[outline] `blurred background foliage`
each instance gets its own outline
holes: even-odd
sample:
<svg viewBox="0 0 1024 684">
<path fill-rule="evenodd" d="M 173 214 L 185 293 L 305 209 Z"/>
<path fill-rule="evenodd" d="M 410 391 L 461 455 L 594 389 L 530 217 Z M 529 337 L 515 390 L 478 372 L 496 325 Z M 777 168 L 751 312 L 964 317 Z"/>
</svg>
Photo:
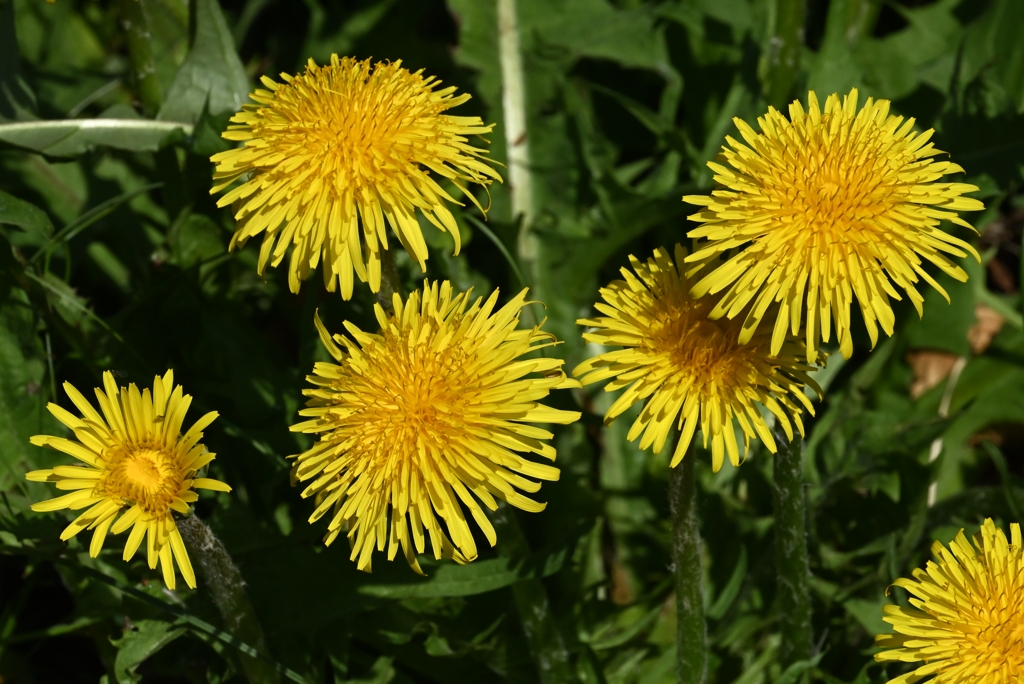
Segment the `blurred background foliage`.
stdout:
<svg viewBox="0 0 1024 684">
<path fill-rule="evenodd" d="M 197 506 L 238 563 L 265 636 L 264 656 L 279 664 L 281 677 L 310 682 L 563 682 L 651 684 L 674 681 L 673 622 L 666 492 L 667 453 L 652 457 L 624 440 L 629 416 L 606 428 L 599 417 L 611 399 L 599 391 L 563 393 L 561 408 L 582 407 L 584 419 L 556 433 L 562 478 L 540 492 L 548 510 L 504 526 L 498 546 L 467 567 L 429 562 L 422 580 L 401 563 L 377 562 L 373 575 L 357 573 L 342 542 L 327 550 L 306 520 L 313 506 L 290 487 L 286 457 L 305 447 L 292 433 L 304 375 L 322 355 L 312 323 L 314 308 L 334 328 L 347 318 L 372 329 L 372 299 L 364 285 L 347 304 L 311 279 L 297 296 L 288 293 L 283 272 L 255 273 L 256 245 L 228 254 L 233 219 L 210 200 L 211 154 L 226 147 L 218 135 L 260 75 L 300 71 L 308 57 L 323 63 L 333 53 L 402 61 L 475 95 L 461 110 L 497 124 L 491 145 L 495 159 L 506 160 L 497 0 L 57 0 L 0 0 L 0 295 L 0 676 L 4 683 L 240 682 L 252 677 L 204 590 L 168 592 L 143 562 L 123 563 L 115 543 L 93 561 L 80 539 L 60 544 L 61 515 L 32 515 L 27 504 L 48 497 L 45 486 L 23 481 L 25 471 L 54 464 L 54 455 L 29 445 L 29 435 L 62 430 L 43 408 L 48 401 L 69 405 L 59 384 L 96 387 L 105 368 L 141 385 L 170 366 L 195 400 L 195 412 L 220 411 L 206 443 L 219 455 L 212 469 L 236 491 L 203 498 Z M 1024 341 L 1020 294 L 1024 128 L 1024 3 L 1014 0 L 806 0 L 793 93 L 847 91 L 853 85 L 936 131 L 936 145 L 963 166 L 989 209 L 973 217 L 983 258 L 965 285 L 943 279 L 952 303 L 929 291 L 922 321 L 906 306 L 896 335 L 869 353 L 865 334 L 850 362 L 835 356 L 818 378 L 828 393 L 809 429 L 806 452 L 817 656 L 809 677 L 834 684 L 882 682 L 900 671 L 872 663 L 873 635 L 881 630 L 887 584 L 925 561 L 932 538 L 948 541 L 962 525 L 971 533 L 985 515 L 1016 522 L 1024 505 Z M 505 185 L 493 188 L 487 226 L 520 263 L 571 368 L 585 353 L 574 319 L 589 312 L 597 291 L 628 259 L 686 238 L 684 194 L 711 190 L 707 167 L 737 115 L 751 121 L 766 109 L 776 29 L 795 5 L 791 0 L 517 0 L 534 198 L 529 255 Z M 714 682 L 796 682 L 776 661 L 770 457 L 757 447 L 744 465 L 713 474 L 703 453 L 698 472 Z M 471 208 L 457 213 L 465 249 L 453 257 L 451 239 L 428 226 L 429 276 L 507 295 L 522 284 Z M 423 277 L 401 251 L 398 266 L 408 288 Z"/>
</svg>

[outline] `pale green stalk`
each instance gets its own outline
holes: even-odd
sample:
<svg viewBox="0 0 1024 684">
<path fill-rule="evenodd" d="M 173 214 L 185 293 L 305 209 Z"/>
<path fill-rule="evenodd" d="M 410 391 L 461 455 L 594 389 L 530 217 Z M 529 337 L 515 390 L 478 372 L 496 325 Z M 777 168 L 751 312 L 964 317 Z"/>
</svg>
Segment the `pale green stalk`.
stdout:
<svg viewBox="0 0 1024 684">
<path fill-rule="evenodd" d="M 256 651 L 266 652 L 263 633 L 244 588 L 244 582 L 238 569 L 226 549 L 210 528 L 194 514 L 178 521 L 177 526 L 189 551 L 190 558 L 198 568 L 203 587 L 210 595 L 222 618 L 224 630 L 240 641 L 253 647 Z M 280 681 L 278 674 L 273 665 L 244 653 L 239 655 L 242 667 L 250 684 L 274 684 Z"/>
</svg>

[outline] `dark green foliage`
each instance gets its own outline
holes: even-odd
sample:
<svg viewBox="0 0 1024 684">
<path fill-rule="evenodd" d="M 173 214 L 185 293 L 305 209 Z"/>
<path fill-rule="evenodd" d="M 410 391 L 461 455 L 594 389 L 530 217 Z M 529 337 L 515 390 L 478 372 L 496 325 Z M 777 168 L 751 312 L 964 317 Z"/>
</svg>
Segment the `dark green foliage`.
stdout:
<svg viewBox="0 0 1024 684">
<path fill-rule="evenodd" d="M 211 154 L 228 147 L 218 135 L 260 76 L 300 72 L 309 56 L 323 63 L 332 52 L 401 61 L 475 95 L 457 114 L 477 114 L 498 125 L 490 139 L 494 159 L 506 161 L 496 0 L 138 0 L 149 27 L 146 83 L 132 69 L 139 50 L 121 24 L 122 2 L 0 0 L 0 658 L 3 682 L 235 682 L 269 680 L 320 682 L 584 682 L 596 684 L 661 684 L 675 681 L 675 638 L 667 454 L 647 455 L 624 439 L 635 410 L 606 427 L 599 418 L 612 399 L 600 391 L 564 392 L 553 403 L 585 414 L 556 435 L 562 479 L 540 490 L 548 510 L 535 516 L 500 510 L 499 544 L 466 567 L 425 560 L 426 579 L 377 555 L 373 575 L 356 572 L 343 539 L 325 550 L 320 527 L 305 523 L 313 508 L 289 483 L 287 457 L 308 444 L 286 428 L 297 420 L 305 374 L 324 356 L 312 323 L 314 309 L 334 329 L 345 319 L 374 330 L 373 298 L 362 284 L 347 304 L 312 277 L 297 296 L 289 294 L 283 270 L 256 276 L 257 244 L 228 253 L 233 219 L 210 198 Z M 598 291 L 628 259 L 686 239 L 688 209 L 679 198 L 712 188 L 708 168 L 737 116 L 752 122 L 788 86 L 893 99 L 893 110 L 936 130 L 935 143 L 965 169 L 989 209 L 971 217 L 981 236 L 948 227 L 978 246 L 984 265 L 967 260 L 968 284 L 939 279 L 952 299 L 928 291 L 922 321 L 906 301 L 898 309 L 897 334 L 873 351 L 859 323 L 853 359 L 832 358 L 818 380 L 827 390 L 804 444 L 815 656 L 784 670 L 778 637 L 770 454 L 756 446 L 744 465 L 712 474 L 706 453 L 695 453 L 712 682 L 883 682 L 902 671 L 870 660 L 884 602 L 891 581 L 925 561 L 930 544 L 992 516 L 1005 525 L 1024 509 L 1024 341 L 1020 296 L 1024 145 L 1024 7 L 1019 0 L 809 1 L 796 74 L 771 73 L 769 5 L 792 11 L 791 0 L 518 0 L 536 213 L 532 226 L 537 254 L 525 261 L 507 184 L 492 188 L 488 220 L 470 207 L 456 211 L 464 250 L 427 225 L 429 276 L 508 295 L 527 283 L 570 368 L 585 357 L 576 318 L 589 313 Z M 205 494 L 196 506 L 237 564 L 266 641 L 260 651 L 230 635 L 206 587 L 169 594 L 143 561 L 121 562 L 123 536 L 110 538 L 98 559 L 87 558 L 88 537 L 59 542 L 66 515 L 32 513 L 27 507 L 53 490 L 24 480 L 25 471 L 54 465 L 59 457 L 27 443 L 31 435 L 63 430 L 44 408 L 49 400 L 70 408 L 61 382 L 89 391 L 105 369 L 142 386 L 170 366 L 195 400 L 191 416 L 220 411 L 205 441 L 218 455 L 212 474 L 235 487 L 231 494 Z M 966 361 L 930 387 L 915 381 L 958 357 Z M 401 253 L 398 268 L 407 289 L 423 276 Z"/>
</svg>

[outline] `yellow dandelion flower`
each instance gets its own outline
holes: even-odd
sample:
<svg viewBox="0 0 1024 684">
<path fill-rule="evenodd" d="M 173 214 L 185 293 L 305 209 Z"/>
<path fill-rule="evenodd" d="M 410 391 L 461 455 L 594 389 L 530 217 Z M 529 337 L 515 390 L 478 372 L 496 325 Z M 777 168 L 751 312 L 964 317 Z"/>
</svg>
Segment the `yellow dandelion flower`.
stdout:
<svg viewBox="0 0 1024 684">
<path fill-rule="evenodd" d="M 382 551 L 388 542 L 388 560 L 393 560 L 400 546 L 411 568 L 422 574 L 416 554 L 424 552 L 426 530 L 435 558 L 447 557 L 461 563 L 477 558 L 477 548 L 466 516 L 467 511 L 493 547 L 497 534 L 479 504 L 493 511 L 499 499 L 526 511 L 539 512 L 546 507 L 519 492 L 536 493 L 544 480 L 558 480 L 559 469 L 523 457 L 531 453 L 553 461 L 557 450 L 546 442 L 553 433 L 529 423 L 567 424 L 579 419 L 579 412 L 552 409 L 539 403 L 552 389 L 579 387 L 579 383 L 564 376 L 562 359 L 520 357 L 558 343 L 539 326 L 517 330 L 526 289 L 495 312 L 498 292 L 469 304 L 471 293 L 455 294 L 449 282 L 427 284 L 404 302 L 396 293 L 393 298 L 394 315 L 387 315 L 379 304 L 374 307 L 382 331 L 372 335 L 345 321 L 349 337 L 329 334 L 317 317 L 315 322 L 324 346 L 339 364 L 318 363 L 307 380 L 317 388 L 304 390 L 310 401 L 300 415 L 312 417 L 291 430 L 320 435 L 318 442 L 298 457 L 292 477 L 307 484 L 301 496 L 315 497 L 316 509 L 308 520 L 312 523 L 331 511 L 325 542 L 329 545 L 345 529 L 358 569 L 370 571 L 373 548 Z"/>
<path fill-rule="evenodd" d="M 93 530 L 89 553 L 96 558 L 108 533 L 118 534 L 131 528 L 123 554 L 125 562 L 131 559 L 145 539 L 149 567 L 155 569 L 159 561 L 166 587 L 175 589 L 175 562 L 190 589 L 196 587 L 195 575 L 171 511 L 185 514 L 197 498 L 196 489 L 230 492 L 230 486 L 213 479 L 196 477 L 197 472 L 215 458 L 200 442 L 204 430 L 219 415 L 215 412 L 206 413 L 182 435 L 181 429 L 192 398 L 173 383 L 173 370 L 155 378 L 152 393 L 148 388 L 140 392 L 135 384 L 119 388 L 110 372 L 103 373 L 104 390 L 95 389 L 99 413 L 70 382 L 63 385 L 68 396 L 81 413 L 81 418 L 50 402 L 48 410 L 74 433 L 76 440 L 40 434 L 31 438 L 32 445 L 48 447 L 72 456 L 86 465 L 66 465 L 27 473 L 27 480 L 54 483 L 58 490 L 70 490 L 69 494 L 31 505 L 34 512 L 87 509 L 64 530 L 60 538 L 65 541 L 86 529 Z"/>
<path fill-rule="evenodd" d="M 1011 524 L 1011 540 L 987 518 L 971 544 L 961 530 L 947 548 L 939 542 L 933 543 L 932 552 L 937 561 L 928 561 L 926 568 L 913 570 L 914 579 L 900 578 L 893 584 L 911 593 L 911 609 L 886 604 L 884 620 L 892 625 L 896 633 L 876 636 L 876 644 L 885 650 L 875 655 L 877 662 L 924 663 L 913 671 L 889 680 L 889 684 L 909 684 L 933 675 L 931 681 L 943 684 L 963 684 L 978 682 L 989 684 L 1011 684 L 1019 682 L 1024 671 L 1024 561 L 1020 524 Z"/>
<path fill-rule="evenodd" d="M 424 270 L 428 252 L 417 218 L 417 209 L 430 223 L 454 237 L 456 255 L 460 248 L 459 229 L 445 202 L 459 204 L 435 181 L 430 172 L 448 180 L 479 207 L 466 184 L 488 185 L 502 177 L 490 167 L 485 150 L 468 145 L 466 136 L 487 134 L 493 128 L 478 117 L 451 116 L 444 112 L 471 99 L 469 94 L 455 95 L 455 87 L 436 89 L 440 81 L 402 68 L 401 62 L 376 64 L 332 55 L 330 65 L 318 66 L 310 59 L 303 75 L 280 74 L 284 84 L 262 77 L 266 90 L 258 89 L 250 96 L 258 105 L 245 105 L 222 136 L 245 145 L 213 156 L 216 167 L 212 195 L 240 180 L 244 181 L 219 199 L 218 206 L 235 205 L 238 226 L 230 247 L 241 246 L 250 238 L 265 233 L 258 262 L 261 275 L 268 263 L 276 268 L 292 245 L 288 284 L 294 293 L 322 259 L 324 282 L 330 292 L 340 283 L 343 298 L 351 299 L 354 273 L 377 293 L 381 276 L 381 248 L 388 249 L 386 223 Z"/>
<path fill-rule="evenodd" d="M 869 99 L 858 112 L 856 88 L 841 100 L 833 93 L 821 112 L 814 92 L 809 93 L 806 113 L 798 100 L 789 106 L 789 120 L 772 107 L 759 121 L 760 134 L 740 119 L 733 119 L 746 145 L 728 136 L 722 155 L 726 164 L 708 162 L 720 187 L 709 196 L 685 196 L 684 201 L 704 208 L 688 218 L 704 225 L 687 233 L 690 238 L 707 238 L 708 243 L 687 259 L 695 263 L 736 249 L 729 258 L 695 284 L 694 297 L 726 291 L 710 314 L 714 318 L 738 316 L 752 301 L 738 339 L 748 342 L 771 306 L 777 333 L 771 351 L 779 352 L 785 327 L 797 335 L 806 308 L 806 354 L 812 360 L 820 340 L 829 342 L 833 319 L 840 350 L 847 359 L 852 354 L 850 307 L 856 298 L 873 346 L 878 340 L 878 327 L 892 336 L 895 320 L 889 299 L 901 300 L 902 288 L 921 316 L 923 298 L 914 285 L 922 278 L 949 299 L 945 291 L 923 267 L 926 260 L 962 283 L 968 274 L 945 255 L 980 257 L 972 246 L 939 228 L 942 219 L 974 230 L 955 212 L 983 210 L 982 202 L 962 195 L 979 189 L 972 184 L 936 182 L 941 176 L 964 171 L 958 164 L 932 159 L 940 153 L 929 141 L 933 131 L 914 133 L 915 120 L 889 115 L 890 101 Z"/>
<path fill-rule="evenodd" d="M 769 353 L 771 334 L 756 334 L 746 346 L 737 341 L 740 325 L 737 321 L 708 319 L 714 304 L 711 298 L 695 299 L 691 296 L 692 274 L 681 271 L 688 252 L 677 244 L 674 261 L 662 247 L 645 264 L 630 255 L 633 272 L 621 268 L 624 280 L 616 280 L 599 291 L 605 303 L 595 303 L 595 308 L 606 316 L 576 321 L 594 329 L 582 335 L 587 342 L 623 348 L 600 354 L 578 365 L 572 372 L 586 385 L 613 377 L 604 389 L 608 392 L 626 388 L 604 415 L 607 425 L 638 401 L 647 402 L 626 436 L 631 441 L 641 436 L 639 447 L 660 453 L 675 423 L 682 434 L 670 463 L 673 467 L 681 461 L 699 425 L 703 432 L 705 448 L 710 439 L 714 472 L 721 468 L 726 453 L 734 466 L 741 462 L 735 426 L 742 430 L 745 456 L 751 439 L 759 437 L 773 454 L 777 445 L 757 405 L 765 406 L 781 424 L 789 440 L 793 440 L 793 423 L 803 436 L 802 411 L 815 412 L 803 389 L 807 384 L 821 395 L 821 390 L 807 373 L 815 367 L 804 363 L 796 339 L 788 335 L 774 359 Z M 814 362 L 825 362 L 819 353 Z"/>
</svg>

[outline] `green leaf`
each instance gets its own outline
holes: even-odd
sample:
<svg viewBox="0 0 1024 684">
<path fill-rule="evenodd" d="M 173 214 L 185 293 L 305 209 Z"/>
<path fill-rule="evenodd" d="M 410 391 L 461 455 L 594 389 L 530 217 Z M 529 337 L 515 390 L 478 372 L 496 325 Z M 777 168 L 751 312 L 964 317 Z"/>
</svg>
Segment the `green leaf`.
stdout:
<svg viewBox="0 0 1024 684">
<path fill-rule="evenodd" d="M 38 434 L 62 435 L 64 430 L 45 408 L 48 394 L 46 351 L 36 332 L 36 322 L 25 291 L 11 287 L 0 306 L 0 461 L 4 462 L 0 474 L 0 491 L 6 492 L 10 504 L 18 491 L 26 492 L 28 486 L 24 479 L 25 473 L 42 465 L 41 459 L 47 456 L 43 450 L 30 444 L 29 437 Z M 27 508 L 27 501 L 19 497 L 14 503 L 15 513 Z M 0 512 L 8 513 L 8 506 L 2 506 Z"/>
<path fill-rule="evenodd" d="M 961 0 L 941 0 L 926 6 L 912 9 L 901 9 L 900 13 L 908 24 L 907 28 L 880 39 L 864 40 L 854 50 L 855 59 L 862 69 L 865 83 L 871 90 L 871 96 L 897 99 L 910 95 L 923 83 L 942 93 L 948 92 L 951 83 L 959 45 L 963 38 L 963 28 L 954 16 L 954 10 Z"/>
<path fill-rule="evenodd" d="M 820 50 L 816 53 L 808 52 L 809 71 L 808 88 L 816 92 L 820 100 L 832 93 L 846 93 L 853 87 L 863 87 L 862 71 L 854 57 L 853 46 L 849 38 L 849 19 L 851 6 L 862 0 L 834 0 L 829 5 L 825 36 Z"/>
<path fill-rule="evenodd" d="M 796 684 L 800 681 L 805 673 L 815 667 L 824 655 L 824 653 L 820 653 L 809 660 L 802 660 L 791 664 L 779 678 L 773 684 Z"/>
<path fill-rule="evenodd" d="M 172 226 L 168 234 L 168 240 L 171 251 L 170 261 L 183 268 L 187 268 L 225 252 L 225 246 L 221 237 L 221 230 L 217 223 L 204 214 L 187 213 L 179 217 Z"/>
<path fill-rule="evenodd" d="M 114 674 L 118 684 L 132 684 L 143 680 L 136 671 L 137 667 L 150 657 L 188 631 L 177 622 L 173 623 L 157 620 L 141 620 L 133 624 L 133 628 L 125 631 L 121 639 L 110 641 L 119 649 L 114 663 Z"/>
<path fill-rule="evenodd" d="M 671 70 L 667 46 L 662 29 L 655 24 L 656 15 L 646 9 L 623 10 L 604 0 L 564 0 L 554 4 L 547 0 L 528 0 L 520 2 L 520 15 L 526 18 L 524 24 L 535 24 L 542 41 L 567 50 L 571 60 L 586 57 L 613 60 L 627 67 L 637 67 L 655 70 Z"/>
<path fill-rule="evenodd" d="M 120 581 L 87 565 L 60 556 L 48 558 L 53 562 L 74 568 L 77 572 L 97 580 L 125 595 L 177 616 L 174 625 L 185 624 L 195 633 L 208 636 L 237 650 L 242 653 L 270 664 L 283 677 L 298 684 L 308 684 L 308 680 L 298 673 L 277 663 L 266 654 L 239 640 L 232 635 L 189 613 L 179 604 L 170 603 L 162 598 Z M 157 588 L 150 591 L 161 593 Z"/>
<path fill-rule="evenodd" d="M 194 125 L 206 109 L 211 116 L 240 110 L 249 93 L 249 80 L 236 51 L 232 35 L 216 0 L 196 0 L 193 4 L 195 30 L 188 55 L 178 71 L 157 117 L 160 121 L 184 121 Z"/>
<path fill-rule="evenodd" d="M 15 225 L 38 238 L 46 239 L 53 234 L 53 225 L 45 212 L 33 205 L 0 190 L 0 224 Z"/>
<path fill-rule="evenodd" d="M 890 632 L 892 627 L 883 621 L 883 606 L 892 602 L 884 598 L 880 598 L 874 601 L 860 598 L 850 598 L 843 602 L 843 607 L 863 628 L 872 637 L 876 635 Z"/>
<path fill-rule="evenodd" d="M 627 608 L 618 618 L 611 621 L 594 632 L 585 642 L 596 651 L 613 649 L 629 642 L 641 633 L 653 625 L 663 610 L 663 606 L 659 604 L 650 609 L 638 605 Z"/>
<path fill-rule="evenodd" d="M 993 0 L 982 15 L 968 27 L 963 46 L 959 77 L 963 90 L 977 80 L 984 88 L 985 103 L 990 114 L 1007 110 L 1019 113 L 1024 111 L 1024 43 L 1019 39 L 1024 30 L 1024 4 L 1016 0 Z"/>
<path fill-rule="evenodd" d="M 356 679 L 351 679 L 347 680 L 347 684 L 387 684 L 393 680 L 397 672 L 392 663 L 394 657 L 380 656 L 375 662 L 367 676 Z"/>
<path fill-rule="evenodd" d="M 920 319 L 911 311 L 905 328 L 907 344 L 912 348 L 942 350 L 961 356 L 969 355 L 968 331 L 975 322 L 976 282 L 983 283 L 985 276 L 981 266 L 971 256 L 958 262 L 968 272 L 969 281 L 962 283 L 943 273 L 937 275 L 936 280 L 949 295 L 949 301 L 935 288 L 928 286 L 924 294 L 923 315 Z"/>
<path fill-rule="evenodd" d="M 359 587 L 358 591 L 363 594 L 391 599 L 406 598 L 455 597 L 480 594 L 503 588 L 522 580 L 549 576 L 559 571 L 563 565 L 568 554 L 568 548 L 526 563 L 514 563 L 508 558 L 479 561 L 463 566 L 448 564 L 439 566 L 427 577 L 418 582 L 387 584 L 367 584 Z"/>
<path fill-rule="evenodd" d="M 9 123 L 0 123 L 0 141 L 54 157 L 68 157 L 82 154 L 100 145 L 137 152 L 157 150 L 165 139 L 178 131 L 188 134 L 192 132 L 192 124 L 175 121 L 154 121 L 136 117 L 130 118 L 123 117 L 126 107 L 119 107 L 117 113 L 122 115 L 91 119 L 74 119 Z"/>
</svg>

